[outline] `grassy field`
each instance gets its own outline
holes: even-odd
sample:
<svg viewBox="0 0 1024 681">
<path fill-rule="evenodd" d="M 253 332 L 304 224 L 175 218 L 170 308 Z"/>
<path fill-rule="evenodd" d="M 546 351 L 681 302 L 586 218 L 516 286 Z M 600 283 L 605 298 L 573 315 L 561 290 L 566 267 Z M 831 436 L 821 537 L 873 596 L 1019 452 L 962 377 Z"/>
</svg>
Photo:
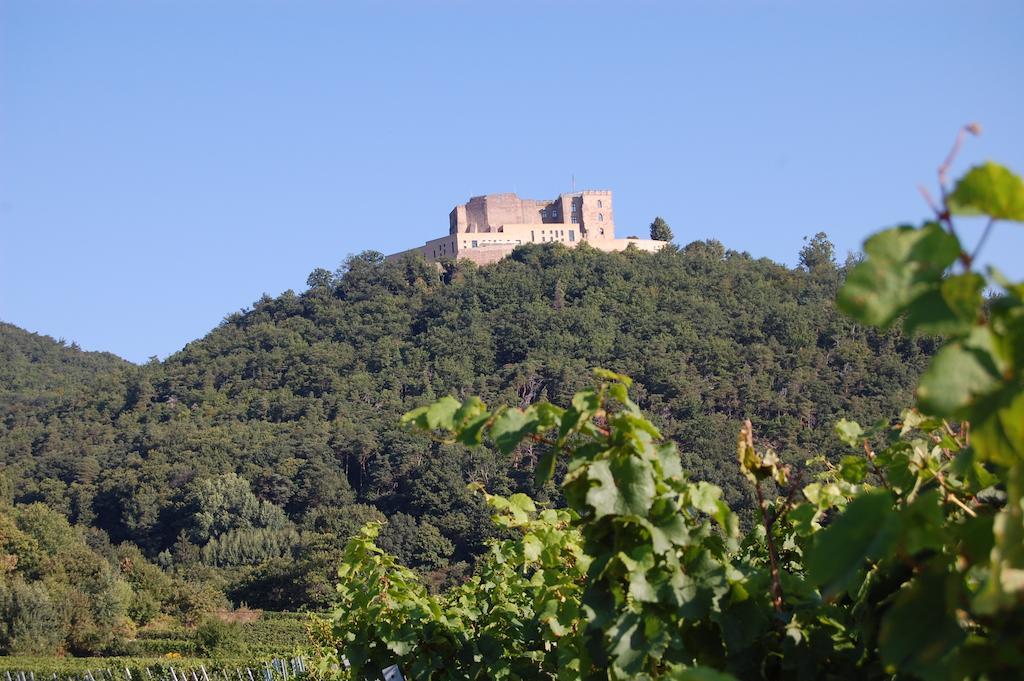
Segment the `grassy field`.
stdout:
<svg viewBox="0 0 1024 681">
<path fill-rule="evenodd" d="M 246 657 L 271 657 L 291 654 L 306 641 L 306 624 L 310 616 L 305 613 L 280 613 L 253 611 L 225 615 L 226 620 L 233 625 L 233 635 L 229 645 Z M 158 622 L 139 630 L 130 652 L 133 657 L 157 657 L 176 653 L 183 656 L 195 655 L 198 648 L 195 632 L 169 622 Z"/>
<path fill-rule="evenodd" d="M 273 659 L 289 661 L 297 656 L 306 639 L 306 625 L 310 616 L 304 613 L 275 613 L 255 611 L 240 611 L 222 614 L 222 638 L 211 652 L 209 639 L 204 642 L 196 630 L 187 629 L 170 620 L 159 620 L 139 630 L 135 639 L 128 642 L 126 654 L 115 657 L 74 657 L 0 656 L 0 681 L 20 681 L 43 681 L 47 679 L 81 679 L 91 681 L 249 681 L 265 681 L 285 678 L 285 670 L 291 677 L 291 669 L 267 667 Z"/>
</svg>

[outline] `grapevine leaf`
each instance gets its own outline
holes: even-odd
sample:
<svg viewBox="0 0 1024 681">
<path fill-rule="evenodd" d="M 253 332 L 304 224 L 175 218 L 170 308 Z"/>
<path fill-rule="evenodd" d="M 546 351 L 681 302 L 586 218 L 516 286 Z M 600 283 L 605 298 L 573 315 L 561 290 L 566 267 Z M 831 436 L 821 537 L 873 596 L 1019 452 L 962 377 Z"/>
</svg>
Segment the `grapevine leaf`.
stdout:
<svg viewBox="0 0 1024 681">
<path fill-rule="evenodd" d="M 995 355 L 995 340 L 987 327 L 977 327 L 967 339 L 950 342 L 936 354 L 931 364 L 922 376 L 917 391 L 919 405 L 923 411 L 942 417 L 956 416 L 981 397 L 999 388 L 1002 382 Z"/>
<path fill-rule="evenodd" d="M 425 413 L 426 424 L 429 429 L 434 429 L 453 430 L 455 426 L 454 421 L 454 417 L 456 413 L 460 408 L 461 404 L 451 396 L 445 396 L 430 405 Z"/>
<path fill-rule="evenodd" d="M 858 422 L 845 419 L 840 419 L 835 426 L 835 431 L 840 440 L 852 447 L 858 447 L 864 431 Z"/>
<path fill-rule="evenodd" d="M 737 600 L 733 598 L 731 603 L 720 613 L 714 617 L 721 630 L 722 640 L 730 655 L 737 656 L 750 648 L 762 639 L 772 623 L 764 608 L 756 599 L 748 598 Z"/>
<path fill-rule="evenodd" d="M 407 412 L 401 417 L 401 423 L 404 424 L 413 423 L 420 428 L 425 428 L 426 424 L 425 420 L 425 416 L 430 406 L 421 406 Z"/>
<path fill-rule="evenodd" d="M 478 397 L 472 396 L 464 401 L 454 415 L 454 420 L 456 424 L 462 424 L 469 420 L 477 417 L 485 412 L 486 408 L 483 402 Z"/>
<path fill-rule="evenodd" d="M 956 260 L 961 250 L 958 240 L 933 222 L 919 228 L 904 226 L 891 229 L 873 235 L 865 244 L 866 259 L 851 271 L 837 298 L 838 307 L 857 320 L 873 326 L 887 327 L 921 296 L 935 289 L 943 272 Z"/>
<path fill-rule="evenodd" d="M 625 611 L 618 618 L 608 632 L 609 643 L 615 667 L 623 672 L 625 677 L 631 677 L 641 670 L 647 645 L 643 632 L 639 615 L 629 611 Z"/>
<path fill-rule="evenodd" d="M 524 518 L 536 512 L 536 508 L 535 504 L 531 498 L 525 494 L 521 493 L 517 493 L 508 498 L 509 505 L 515 512 L 523 514 Z"/>
<path fill-rule="evenodd" d="M 562 416 L 559 431 L 559 444 L 562 444 L 569 435 L 583 427 L 596 413 L 600 407 L 600 400 L 595 390 L 586 390 L 575 394 L 572 399 L 570 408 Z"/>
<path fill-rule="evenodd" d="M 941 504 L 942 496 L 938 490 L 933 489 L 919 495 L 912 503 L 905 508 L 901 521 L 903 533 L 901 539 L 902 552 L 908 555 L 914 555 L 921 551 L 930 550 L 941 550 L 945 540 L 943 525 L 945 520 Z"/>
<path fill-rule="evenodd" d="M 650 546 L 637 548 L 633 556 L 619 555 L 620 560 L 627 571 L 629 580 L 629 592 L 631 597 L 639 602 L 657 603 L 659 599 L 655 588 L 648 579 L 648 572 L 654 565 L 654 557 Z"/>
<path fill-rule="evenodd" d="M 586 418 L 592 416 L 600 407 L 600 400 L 597 394 L 594 390 L 584 390 L 574 395 L 571 402 L 573 408 Z"/>
<path fill-rule="evenodd" d="M 879 635 L 879 651 L 888 671 L 904 671 L 926 679 L 943 679 L 949 676 L 942 671 L 948 655 L 956 649 L 966 636 L 947 605 L 948 579 L 944 573 L 929 571 L 915 579 L 911 584 L 900 591 L 882 619 Z"/>
<path fill-rule="evenodd" d="M 960 451 L 954 458 L 950 465 L 950 472 L 967 482 L 972 490 L 981 490 L 998 483 L 998 477 L 988 470 L 980 462 L 975 448 L 968 448 Z"/>
<path fill-rule="evenodd" d="M 840 477 L 847 482 L 854 484 L 860 484 L 865 478 L 867 471 L 867 460 L 861 456 L 844 456 L 841 461 L 840 466 Z"/>
<path fill-rule="evenodd" d="M 653 469 L 649 461 L 631 456 L 612 461 L 611 470 L 615 481 L 620 490 L 628 514 L 644 516 L 648 514 L 654 498 L 656 488 L 654 480 Z"/>
<path fill-rule="evenodd" d="M 961 215 L 985 215 L 997 219 L 1024 221 L 1024 183 L 1021 178 L 1003 166 L 990 161 L 969 170 L 957 183 L 953 191 L 948 198 L 948 203 L 951 213 Z"/>
<path fill-rule="evenodd" d="M 588 479 L 595 484 L 586 491 L 586 502 L 595 510 L 595 519 L 608 515 L 630 515 L 645 516 L 650 508 L 655 492 L 655 487 L 652 468 L 649 462 L 635 457 L 626 457 L 611 464 L 603 460 L 593 462 L 588 468 Z"/>
<path fill-rule="evenodd" d="M 587 470 L 587 479 L 594 484 L 586 492 L 586 503 L 593 508 L 596 520 L 606 515 L 619 515 L 625 511 L 625 505 L 618 490 L 615 485 L 615 480 L 607 461 L 602 460 L 591 463 Z"/>
<path fill-rule="evenodd" d="M 535 466 L 534 477 L 535 486 L 538 488 L 542 487 L 545 483 L 553 477 L 555 468 L 557 450 L 553 447 L 547 447 L 540 455 Z"/>
<path fill-rule="evenodd" d="M 722 491 L 718 486 L 702 481 L 690 486 L 690 503 L 697 509 L 713 518 L 729 536 L 735 536 L 738 532 L 738 521 L 727 504 L 721 499 Z"/>
<path fill-rule="evenodd" d="M 979 313 L 982 301 L 982 293 L 986 285 L 983 277 L 975 272 L 946 277 L 939 287 L 928 291 L 918 298 L 909 308 L 903 325 L 908 333 L 919 333 L 957 335 L 969 332 Z"/>
<path fill-rule="evenodd" d="M 642 518 L 637 521 L 650 532 L 654 553 L 664 554 L 674 550 L 678 546 L 685 546 L 690 543 L 690 531 L 681 514 L 673 513 L 657 523 Z"/>
<path fill-rule="evenodd" d="M 632 379 L 628 376 L 610 371 L 602 368 L 596 368 L 592 371 L 597 378 L 618 382 L 628 389 L 632 384 Z"/>
<path fill-rule="evenodd" d="M 482 440 L 484 426 L 488 423 L 490 416 L 487 412 L 470 419 L 469 422 L 464 424 L 458 432 L 457 441 L 468 446 L 473 446 L 481 444 Z"/>
<path fill-rule="evenodd" d="M 980 418 L 975 419 L 971 434 L 972 442 L 980 460 L 993 462 L 1008 466 L 1024 460 L 1024 390 L 1012 386 L 992 399 L 986 413 Z M 1010 400 L 1005 406 L 998 406 L 1003 399 Z"/>
<path fill-rule="evenodd" d="M 967 322 L 974 322 L 982 305 L 982 294 L 986 285 L 985 279 L 979 274 L 972 272 L 951 276 L 944 279 L 940 287 L 942 297 L 949 308 L 958 318 Z"/>
<path fill-rule="evenodd" d="M 679 453 L 674 443 L 670 442 L 666 442 L 656 446 L 657 459 L 660 465 L 662 476 L 667 479 L 677 479 L 682 478 L 683 472 Z"/>
<path fill-rule="evenodd" d="M 511 408 L 504 411 L 495 419 L 490 431 L 491 438 L 500 451 L 505 454 L 511 453 L 525 436 L 535 433 L 539 424 L 538 420 L 530 414 L 519 409 Z"/>
<path fill-rule="evenodd" d="M 993 531 L 994 517 L 989 514 L 975 517 L 967 517 L 960 523 L 954 525 L 950 528 L 952 535 L 957 541 L 957 553 L 964 556 L 973 563 L 982 564 L 988 561 L 995 542 Z"/>
<path fill-rule="evenodd" d="M 543 550 L 543 543 L 533 534 L 527 534 L 522 538 L 524 557 L 528 562 L 534 562 L 539 558 Z"/>
<path fill-rule="evenodd" d="M 537 416 L 541 429 L 547 429 L 560 426 L 562 417 L 565 413 L 565 410 L 555 405 L 545 402 L 540 402 L 532 406 Z"/>
<path fill-rule="evenodd" d="M 974 606 L 977 611 L 984 614 L 992 614 L 1002 609 L 1009 609 L 1019 604 L 1024 588 L 1024 463 L 1018 462 L 1007 471 L 1007 497 L 1013 500 L 997 513 L 993 521 L 992 530 L 994 544 L 991 554 L 990 573 L 986 582 L 975 598 Z"/>
<path fill-rule="evenodd" d="M 609 395 L 618 401 L 627 408 L 629 412 L 638 415 L 640 414 L 640 407 L 628 397 L 628 389 L 626 385 L 622 383 L 613 383 L 608 388 Z"/>
<path fill-rule="evenodd" d="M 815 540 L 807 552 L 806 565 L 810 581 L 821 588 L 824 596 L 832 597 L 844 590 L 855 578 L 867 560 L 875 559 L 885 554 L 896 539 L 896 526 L 891 494 L 885 490 L 873 490 L 860 495 L 848 504 L 844 512 L 827 527 L 815 535 Z"/>
</svg>

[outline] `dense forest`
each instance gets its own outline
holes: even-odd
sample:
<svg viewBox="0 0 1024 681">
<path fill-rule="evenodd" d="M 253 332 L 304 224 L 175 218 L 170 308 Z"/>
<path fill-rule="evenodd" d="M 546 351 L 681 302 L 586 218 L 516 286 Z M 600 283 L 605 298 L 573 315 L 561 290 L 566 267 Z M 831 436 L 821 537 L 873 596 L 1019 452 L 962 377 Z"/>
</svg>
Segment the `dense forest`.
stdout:
<svg viewBox="0 0 1024 681">
<path fill-rule="evenodd" d="M 735 432 L 745 417 L 751 419 L 762 441 L 798 461 L 820 454 L 836 459 L 843 448 L 832 432 L 838 414 L 867 424 L 900 411 L 938 340 L 860 326 L 834 310 L 835 295 L 852 262 L 837 266 L 832 246 L 821 233 L 806 243 L 795 269 L 728 249 L 713 240 L 651 254 L 530 245 L 495 265 L 480 268 L 466 261 L 436 267 L 421 260 L 387 261 L 374 251 L 352 256 L 334 273 L 320 268 L 310 275 L 306 292 L 264 297 L 166 360 L 136 366 L 0 324 L 0 460 L 3 466 L 4 554 L 31 529 L 28 517 L 66 517 L 70 533 L 119 565 L 113 548 L 127 542 L 138 548 L 136 564 L 159 566 L 168 579 L 214 588 L 233 602 L 274 609 L 319 608 L 331 601 L 333 572 L 346 540 L 368 520 L 387 518 L 378 543 L 437 586 L 460 581 L 495 531 L 487 506 L 465 486 L 477 481 L 494 495 L 521 492 L 560 502 L 555 483 L 533 491 L 534 451 L 525 444 L 508 457 L 495 451 L 433 444 L 400 426 L 400 415 L 444 395 L 479 396 L 489 404 L 527 405 L 542 399 L 563 404 L 591 381 L 591 367 L 600 366 L 634 377 L 633 397 L 666 437 L 679 445 L 684 467 L 697 479 L 716 483 L 742 518 L 751 518 L 751 494 L 735 465 Z M 146 607 L 181 608 L 166 598 L 149 593 Z M 26 586 L 39 574 L 23 574 Z"/>
</svg>

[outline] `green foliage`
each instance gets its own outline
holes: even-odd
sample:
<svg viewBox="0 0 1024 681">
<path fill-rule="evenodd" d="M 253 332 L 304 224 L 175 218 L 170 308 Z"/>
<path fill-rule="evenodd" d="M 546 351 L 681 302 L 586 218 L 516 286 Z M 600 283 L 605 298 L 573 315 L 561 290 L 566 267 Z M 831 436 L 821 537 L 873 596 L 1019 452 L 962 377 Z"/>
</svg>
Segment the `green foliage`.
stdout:
<svg viewBox="0 0 1024 681">
<path fill-rule="evenodd" d="M 654 240 L 667 241 L 673 241 L 673 233 L 667 222 L 662 217 L 656 217 L 650 226 L 650 238 Z"/>
<path fill-rule="evenodd" d="M 799 253 L 799 265 L 812 273 L 821 272 L 827 272 L 835 268 L 835 255 L 833 246 L 824 232 L 818 232 L 811 238 L 804 237 L 806 244 Z"/>
<path fill-rule="evenodd" d="M 29 584 L 18 577 L 4 579 L 0 584 L 0 650 L 5 654 L 29 654 L 34 653 L 51 654 L 59 650 L 64 641 L 61 630 L 57 607 L 44 586 L 38 582 Z"/>
<path fill-rule="evenodd" d="M 978 215 L 1000 220 L 1009 220 L 1024 222 L 1024 183 L 1021 178 L 1003 166 L 990 162 L 972 168 L 957 183 L 948 200 L 950 212 L 955 215 Z"/>
<path fill-rule="evenodd" d="M 790 464 L 819 453 L 836 462 L 841 454 L 829 424 L 841 415 L 869 424 L 905 404 L 937 341 L 860 327 L 835 312 L 832 300 L 846 269 L 833 263 L 831 246 L 821 234 L 805 266 L 789 268 L 705 241 L 652 254 L 527 246 L 487 268 L 454 262 L 444 271 L 418 259 L 390 261 L 371 253 L 351 257 L 338 272 L 314 271 L 306 291 L 263 298 L 166 360 L 133 366 L 0 325 L 0 459 L 7 502 L 44 504 L 76 525 L 101 531 L 116 546 L 129 541 L 170 576 L 207 583 L 237 602 L 265 608 L 323 608 L 334 591 L 324 575 L 339 559 L 345 543 L 368 519 L 392 519 L 382 538 L 434 588 L 457 581 L 498 534 L 480 497 L 466 491 L 466 483 L 481 482 L 497 494 L 533 493 L 532 478 L 563 474 L 566 464 L 541 446 L 516 448 L 518 411 L 503 415 L 504 435 L 480 449 L 471 429 L 455 444 L 428 443 L 399 426 L 401 414 L 444 395 L 476 395 L 489 403 L 522 407 L 543 400 L 564 404 L 590 380 L 589 366 L 606 366 L 635 377 L 634 399 L 666 438 L 678 443 L 683 461 L 695 477 L 721 486 L 724 499 L 747 524 L 754 521 L 754 497 L 732 462 L 734 421 L 747 416 Z M 132 619 L 152 617 L 154 599 L 133 596 L 128 605 Z M 535 492 L 540 501 L 559 503 L 561 490 L 552 484 Z"/>
<path fill-rule="evenodd" d="M 216 590 L 173 578 L 145 559 L 136 547 L 129 545 L 113 547 L 98 537 L 69 524 L 65 517 L 41 503 L 0 508 L 0 654 L 57 654 L 94 655 L 128 650 L 136 628 L 166 614 L 192 622 L 222 603 L 224 597 Z M 207 593 L 205 603 L 189 599 L 190 593 Z"/>
<path fill-rule="evenodd" d="M 864 246 L 866 258 L 850 272 L 838 298 L 839 307 L 858 320 L 870 325 L 887 327 L 913 306 L 918 314 L 906 317 L 905 324 L 910 332 L 927 321 L 934 324 L 936 319 L 950 321 L 946 315 L 948 304 L 941 291 L 943 273 L 959 257 L 960 249 L 956 237 L 946 231 L 938 224 L 933 222 L 918 228 L 903 226 L 881 232 L 868 239 Z"/>
<path fill-rule="evenodd" d="M 280 508 L 269 502 L 261 500 L 252 493 L 249 482 L 234 473 L 227 474 L 199 481 L 189 498 L 192 514 L 192 538 L 200 544 L 204 544 L 212 539 L 236 530 L 260 529 L 281 530 L 288 526 L 288 519 Z"/>
<path fill-rule="evenodd" d="M 567 510 L 544 509 L 525 495 L 484 495 L 500 528 L 515 531 L 510 539 L 495 540 L 470 583 L 431 596 L 417 576 L 375 545 L 378 527 L 370 524 L 346 548 L 331 626 L 318 630 L 322 673 L 337 668 L 340 651 L 350 659 L 350 678 L 363 678 L 396 661 L 413 678 L 921 679 L 927 681 L 1024 677 L 1024 382 L 1024 285 L 1010 283 L 994 272 L 978 276 L 952 225 L 953 208 L 979 210 L 994 219 L 1011 216 L 1019 179 L 992 165 L 968 174 L 931 224 L 885 231 L 866 242 L 866 258 L 852 270 L 839 296 L 842 307 L 864 323 L 887 327 L 900 318 L 907 330 L 933 332 L 941 320 L 947 340 L 920 381 L 917 408 L 867 427 L 846 418 L 836 424 L 836 435 L 849 449 L 835 464 L 820 456 L 798 473 L 770 448 L 758 449 L 749 420 L 739 432 L 736 461 L 757 502 L 758 523 L 740 540 L 735 516 L 714 484 L 690 481 L 683 473 L 678 452 L 631 398 L 629 378 L 598 369 L 596 387 L 578 391 L 564 408 L 546 402 L 489 411 L 479 399 L 443 398 L 406 414 L 403 421 L 443 444 L 490 445 L 509 454 L 538 447 L 537 485 L 559 478 Z M 994 296 L 983 302 L 981 290 L 997 286 Z M 957 261 L 963 272 L 947 271 Z"/>
<path fill-rule="evenodd" d="M 201 657 L 215 657 L 226 653 L 236 656 L 240 656 L 244 654 L 242 639 L 242 626 L 235 622 L 226 621 L 217 617 L 207 617 L 198 624 L 194 632 L 195 650 Z"/>
</svg>

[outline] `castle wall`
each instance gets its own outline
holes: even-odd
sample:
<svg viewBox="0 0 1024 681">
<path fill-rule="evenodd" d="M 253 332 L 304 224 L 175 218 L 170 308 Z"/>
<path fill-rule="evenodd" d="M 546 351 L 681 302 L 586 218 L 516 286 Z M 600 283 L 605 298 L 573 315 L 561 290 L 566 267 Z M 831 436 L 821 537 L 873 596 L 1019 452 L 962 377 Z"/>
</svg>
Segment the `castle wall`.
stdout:
<svg viewBox="0 0 1024 681">
<path fill-rule="evenodd" d="M 449 215 L 449 235 L 427 242 L 424 246 L 393 255 L 389 259 L 419 252 L 428 260 L 468 258 L 482 264 L 494 262 L 508 255 L 517 246 L 528 243 L 562 243 L 571 248 L 584 241 L 596 248 L 606 251 L 619 251 L 631 246 L 650 253 L 659 250 L 667 243 L 648 239 L 617 238 L 615 233 L 612 192 L 605 190 L 588 190 L 561 195 L 553 201 L 522 199 L 513 193 L 493 194 L 471 198 L 467 203 L 455 207 Z"/>
<path fill-rule="evenodd" d="M 560 199 L 552 200 L 523 199 L 512 193 L 502 193 L 471 198 L 467 203 L 456 207 L 450 215 L 449 221 L 450 233 L 476 233 L 496 231 L 499 226 L 507 224 L 557 224 L 565 222 L 569 214 Z"/>
<path fill-rule="evenodd" d="M 623 251 L 630 247 L 634 247 L 642 251 L 649 252 L 655 252 L 659 251 L 666 246 L 669 242 L 647 239 L 615 238 L 617 239 L 588 241 L 588 244 L 595 248 L 608 252 Z"/>
<path fill-rule="evenodd" d="M 483 247 L 464 252 L 460 257 L 471 260 L 479 265 L 485 265 L 494 263 L 499 261 L 511 254 L 517 245 L 492 245 L 494 246 Z"/>
</svg>

